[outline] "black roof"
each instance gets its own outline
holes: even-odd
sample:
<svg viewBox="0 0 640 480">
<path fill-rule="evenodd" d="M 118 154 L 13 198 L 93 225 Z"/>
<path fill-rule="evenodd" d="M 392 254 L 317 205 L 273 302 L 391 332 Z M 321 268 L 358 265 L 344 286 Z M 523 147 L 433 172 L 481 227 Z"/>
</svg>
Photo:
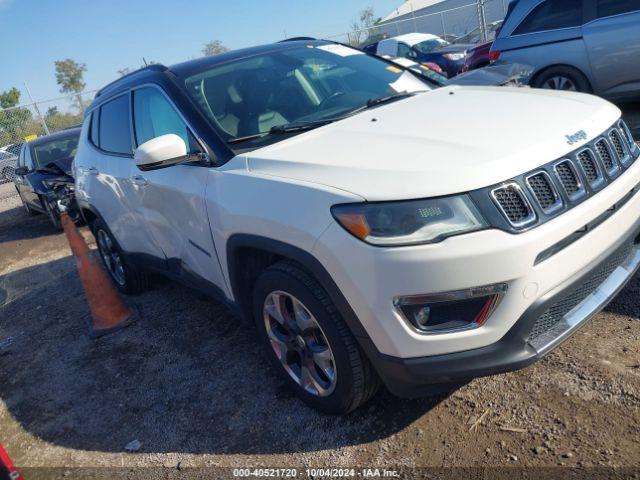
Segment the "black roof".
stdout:
<svg viewBox="0 0 640 480">
<path fill-rule="evenodd" d="M 235 50 L 212 56 L 203 57 L 176 64 L 169 67 L 159 64 L 153 64 L 130 73 L 108 84 L 97 92 L 94 103 L 100 103 L 101 98 L 108 97 L 128 88 L 168 73 L 181 77 L 186 77 L 205 68 L 266 53 L 283 51 L 299 47 L 303 45 L 317 45 L 326 44 L 331 42 L 314 40 L 309 37 L 299 37 L 287 41 Z"/>
<path fill-rule="evenodd" d="M 288 50 L 308 45 L 319 45 L 331 43 L 327 41 L 308 39 L 304 36 L 299 39 L 291 39 L 285 42 L 281 42 L 252 47 L 230 51 L 217 55 L 199 58 L 174 65 L 167 69 L 179 77 L 185 77 L 202 69 L 262 54 Z"/>
<path fill-rule="evenodd" d="M 68 137 L 79 136 L 81 132 L 81 127 L 75 127 L 62 130 L 58 132 L 48 135 L 39 137 L 27 143 L 30 145 L 35 146 L 55 140 L 66 138 Z"/>
</svg>

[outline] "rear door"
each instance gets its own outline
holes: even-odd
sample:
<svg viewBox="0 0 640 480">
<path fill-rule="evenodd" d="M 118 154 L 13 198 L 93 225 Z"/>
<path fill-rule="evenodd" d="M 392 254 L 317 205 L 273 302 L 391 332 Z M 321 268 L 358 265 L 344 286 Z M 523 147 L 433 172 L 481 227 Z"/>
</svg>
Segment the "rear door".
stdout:
<svg viewBox="0 0 640 480">
<path fill-rule="evenodd" d="M 186 283 L 203 279 L 221 290 L 225 289 L 221 270 L 213 240 L 204 199 L 210 173 L 209 167 L 198 164 L 183 164 L 161 169 L 142 172 L 138 170 L 134 176 L 140 186 L 136 191 L 137 201 L 152 236 L 166 256 L 170 269 Z M 159 136 L 171 133 L 180 136 L 185 142 L 189 153 L 204 152 L 181 114 L 162 89 L 156 86 L 143 86 L 133 91 L 133 110 L 134 138 L 137 146 Z M 208 288 L 212 287 L 200 282 L 193 286 Z"/>
<path fill-rule="evenodd" d="M 592 68 L 596 90 L 603 94 L 608 95 L 631 93 L 640 91 L 640 0 L 596 0 L 589 9 L 592 20 L 583 27 L 584 39 Z"/>
</svg>

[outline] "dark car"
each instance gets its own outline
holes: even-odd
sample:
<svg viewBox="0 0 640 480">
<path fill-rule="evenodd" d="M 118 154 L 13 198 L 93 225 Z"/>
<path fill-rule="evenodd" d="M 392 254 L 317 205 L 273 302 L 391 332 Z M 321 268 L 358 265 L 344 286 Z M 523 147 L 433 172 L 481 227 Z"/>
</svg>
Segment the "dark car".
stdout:
<svg viewBox="0 0 640 480">
<path fill-rule="evenodd" d="M 15 174 L 15 185 L 24 207 L 29 215 L 40 213 L 47 214 L 56 228 L 61 229 L 60 215 L 57 204 L 58 200 L 72 196 L 74 181 L 72 174 L 72 163 L 77 149 L 81 128 L 73 128 L 34 140 L 24 144 L 20 153 Z"/>
<path fill-rule="evenodd" d="M 452 44 L 435 35 L 420 33 L 410 33 L 382 40 L 377 44 L 376 53 L 381 56 L 398 57 L 405 57 L 419 63 L 433 63 L 439 66 L 450 79 L 462 71 L 468 51 L 474 45 L 460 44 Z"/>
<path fill-rule="evenodd" d="M 463 72 L 466 72 L 487 66 L 491 64 L 490 50 L 494 40 L 477 45 L 477 46 L 469 50 L 465 60 L 465 64 L 463 68 Z"/>
</svg>

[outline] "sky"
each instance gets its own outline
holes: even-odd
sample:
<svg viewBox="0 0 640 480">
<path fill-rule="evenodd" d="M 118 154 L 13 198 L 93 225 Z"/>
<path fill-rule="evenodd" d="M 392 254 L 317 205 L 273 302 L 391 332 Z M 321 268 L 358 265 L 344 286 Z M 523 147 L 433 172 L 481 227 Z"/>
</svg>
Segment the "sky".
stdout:
<svg viewBox="0 0 640 480">
<path fill-rule="evenodd" d="M 62 96 L 55 80 L 54 61 L 67 58 L 86 64 L 85 81 L 88 89 L 97 89 L 118 77 L 118 70 L 127 67 L 135 70 L 143 63 L 143 58 L 168 65 L 200 56 L 203 44 L 216 38 L 232 49 L 267 43 L 294 36 L 324 37 L 349 31 L 351 22 L 364 7 L 372 6 L 377 17 L 383 17 L 402 4 L 401 0 L 190 0 L 0 0 L 0 92 L 15 87 L 22 91 L 21 103 L 28 103 L 25 82 L 36 101 Z"/>
</svg>

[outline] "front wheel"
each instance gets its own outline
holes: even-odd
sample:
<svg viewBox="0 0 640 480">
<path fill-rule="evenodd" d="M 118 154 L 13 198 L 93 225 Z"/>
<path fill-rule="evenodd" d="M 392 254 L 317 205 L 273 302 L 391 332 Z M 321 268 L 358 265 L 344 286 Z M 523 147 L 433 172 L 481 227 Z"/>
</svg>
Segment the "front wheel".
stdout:
<svg viewBox="0 0 640 480">
<path fill-rule="evenodd" d="M 287 262 L 280 262 L 266 269 L 256 282 L 254 293 L 254 315 L 257 328 L 275 367 L 290 388 L 304 401 L 311 406 L 326 413 L 341 414 L 350 412 L 370 399 L 378 390 L 380 382 L 370 363 L 360 349 L 355 338 L 325 292 L 315 280 L 297 265 Z"/>
<path fill-rule="evenodd" d="M 62 231 L 63 229 L 60 214 L 55 206 L 50 202 L 46 199 L 43 199 L 43 203 L 47 214 L 52 224 L 57 231 Z"/>
<path fill-rule="evenodd" d="M 91 228 L 95 238 L 101 258 L 106 269 L 117 288 L 122 292 L 128 294 L 140 293 L 148 289 L 150 282 L 148 274 L 138 269 L 129 263 L 123 254 L 109 230 L 105 226 L 99 218 L 92 223 Z"/>
</svg>

